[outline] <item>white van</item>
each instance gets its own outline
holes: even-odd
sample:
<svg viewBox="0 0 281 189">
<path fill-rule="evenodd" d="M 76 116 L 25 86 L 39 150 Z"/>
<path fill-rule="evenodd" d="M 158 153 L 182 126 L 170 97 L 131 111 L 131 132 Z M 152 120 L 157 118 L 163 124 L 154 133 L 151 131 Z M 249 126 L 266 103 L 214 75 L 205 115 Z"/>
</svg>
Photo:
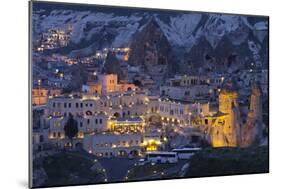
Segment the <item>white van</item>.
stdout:
<svg viewBox="0 0 281 189">
<path fill-rule="evenodd" d="M 180 149 L 174 149 L 171 151 L 177 153 L 178 158 L 181 159 L 189 159 L 193 154 L 194 156 L 194 153 L 202 149 L 200 148 L 184 148 Z"/>
<path fill-rule="evenodd" d="M 152 163 L 177 163 L 178 161 L 178 157 L 176 152 L 164 152 L 160 151 L 162 152 L 147 152 L 145 155 L 144 161 Z"/>
</svg>

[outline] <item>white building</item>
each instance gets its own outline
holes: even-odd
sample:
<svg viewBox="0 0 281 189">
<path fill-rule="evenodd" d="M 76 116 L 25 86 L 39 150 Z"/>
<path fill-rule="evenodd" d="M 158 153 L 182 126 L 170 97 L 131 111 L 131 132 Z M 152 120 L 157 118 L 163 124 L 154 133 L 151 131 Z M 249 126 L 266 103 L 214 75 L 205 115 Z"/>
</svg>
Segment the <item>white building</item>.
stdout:
<svg viewBox="0 0 281 189">
<path fill-rule="evenodd" d="M 205 99 L 211 96 L 212 97 L 214 97 L 217 93 L 217 88 L 213 86 L 207 85 L 195 85 L 193 86 L 161 86 L 160 88 L 161 96 L 168 97 L 172 99 L 178 100 L 193 101 L 198 100 Z"/>
<path fill-rule="evenodd" d="M 207 115 L 210 113 L 209 104 L 208 102 L 200 103 L 201 102 L 195 103 L 189 103 L 177 101 L 166 99 L 159 99 L 159 114 L 161 117 L 162 121 L 170 123 L 182 125 L 184 126 L 191 125 L 192 117 L 195 116 Z"/>
<path fill-rule="evenodd" d="M 95 155 L 104 157 L 121 156 L 126 156 L 131 154 L 132 156 L 136 156 L 140 154 L 141 152 L 141 148 L 142 138 L 141 134 L 137 133 L 129 134 L 107 133 L 103 133 L 105 134 L 100 134 L 88 135 L 85 137 L 83 145 L 85 150 L 86 150 L 90 153 Z"/>
</svg>

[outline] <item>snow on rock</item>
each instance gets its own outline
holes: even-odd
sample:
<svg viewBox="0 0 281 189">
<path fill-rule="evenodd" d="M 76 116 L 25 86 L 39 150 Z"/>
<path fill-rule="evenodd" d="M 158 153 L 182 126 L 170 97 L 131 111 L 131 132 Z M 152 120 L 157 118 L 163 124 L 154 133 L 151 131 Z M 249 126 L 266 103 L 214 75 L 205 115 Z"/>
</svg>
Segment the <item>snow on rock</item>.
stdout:
<svg viewBox="0 0 281 189">
<path fill-rule="evenodd" d="M 258 44 L 257 44 L 253 41 L 248 40 L 248 44 L 249 48 L 253 53 L 254 54 L 258 54 L 261 49 L 261 46 Z"/>
<path fill-rule="evenodd" d="M 118 29 L 118 34 L 115 38 L 114 43 L 113 41 L 112 47 L 120 47 L 125 45 L 126 46 L 127 46 L 133 34 L 137 31 L 139 27 L 139 23 L 135 22 L 137 23 L 132 24 L 128 24 L 126 27 L 122 27 Z"/>
<path fill-rule="evenodd" d="M 242 27 L 249 27 L 250 25 L 247 21 L 240 16 L 234 15 L 229 15 L 213 14 L 213 16 L 212 14 L 205 25 L 204 24 L 203 31 L 204 35 L 207 40 L 211 45 L 214 49 L 215 48 L 223 37 L 224 36 L 235 32 L 241 28 Z"/>
<path fill-rule="evenodd" d="M 266 22 L 258 22 L 254 24 L 254 29 L 257 30 L 267 30 L 268 28 L 268 23 Z"/>
<path fill-rule="evenodd" d="M 99 12 L 81 11 L 63 10 L 65 11 L 59 10 L 54 10 L 48 15 L 41 15 L 41 17 L 35 16 L 33 17 L 38 24 L 37 28 L 42 32 L 46 32 L 48 29 L 53 28 L 65 29 L 71 24 L 73 29 L 71 37 L 71 41 L 76 44 L 80 42 L 84 39 L 89 40 L 91 39 L 92 35 L 100 31 L 103 26 L 110 26 L 110 23 L 117 23 L 116 30 L 118 34 L 113 44 L 115 46 L 119 46 L 122 42 L 127 43 L 133 33 L 138 29 L 139 25 L 137 22 L 143 18 L 132 15 L 130 16 L 117 16 L 113 14 L 108 14 Z M 85 32 L 87 29 L 87 25 L 91 25 L 92 27 L 89 31 Z M 117 25 L 120 24 L 120 26 Z"/>
<path fill-rule="evenodd" d="M 170 17 L 170 23 L 166 23 L 157 18 L 156 19 L 159 25 L 164 32 L 167 38 L 172 45 L 183 46 L 188 49 L 194 44 L 195 40 L 194 36 L 192 34 L 195 29 L 200 21 L 201 19 L 201 14 L 193 13 L 189 13 L 191 14 L 183 14 L 176 16 Z"/>
<path fill-rule="evenodd" d="M 156 21 L 171 45 L 178 47 L 183 47 L 187 53 L 203 36 L 214 50 L 226 35 L 233 45 L 239 45 L 246 41 L 246 44 L 250 29 L 261 44 L 268 33 L 268 21 L 260 21 L 253 24 L 253 25 L 248 22 L 246 16 L 219 14 L 185 13 L 168 15 L 170 16 L 164 18 L 159 14 L 151 14 L 147 12 L 139 13 L 132 13 L 125 15 L 120 15 L 118 14 L 88 11 L 64 10 L 53 10 L 49 13 L 45 13 L 44 10 L 38 10 L 33 13 L 33 32 L 35 36 L 48 31 L 50 29 L 67 29 L 71 24 L 72 30 L 70 38 L 71 42 L 77 44 L 88 41 L 88 47 L 83 46 L 80 50 L 88 52 L 92 50 L 91 46 L 92 40 L 95 35 L 99 36 L 103 34 L 102 32 L 110 32 L 112 39 L 111 47 L 117 47 L 128 46 L 132 40 L 132 36 L 136 33 L 141 31 L 146 25 L 149 20 L 152 16 Z M 73 51 L 72 54 L 79 54 L 79 48 L 77 51 Z"/>
<path fill-rule="evenodd" d="M 256 22 L 258 23 L 254 24 L 253 28 L 254 28 L 253 32 L 254 34 L 258 39 L 260 43 L 262 43 L 265 37 L 268 36 L 268 22 Z"/>
</svg>

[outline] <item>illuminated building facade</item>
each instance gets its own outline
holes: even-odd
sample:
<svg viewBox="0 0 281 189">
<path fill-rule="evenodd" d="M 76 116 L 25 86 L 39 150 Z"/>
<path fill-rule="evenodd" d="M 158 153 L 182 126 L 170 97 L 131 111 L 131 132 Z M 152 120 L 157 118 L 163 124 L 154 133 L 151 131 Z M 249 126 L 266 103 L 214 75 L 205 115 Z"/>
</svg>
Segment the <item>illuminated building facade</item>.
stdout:
<svg viewBox="0 0 281 189">
<path fill-rule="evenodd" d="M 64 47 L 68 45 L 70 41 L 70 37 L 72 30 L 72 26 L 69 26 L 66 30 L 58 29 L 49 29 L 47 32 L 43 33 L 39 41 L 39 45 L 36 49 L 36 51 L 40 52 L 48 49 L 52 49 L 62 47 Z"/>
<path fill-rule="evenodd" d="M 117 88 L 118 81 L 117 74 L 99 74 L 98 76 L 98 80 L 101 85 L 102 90 L 102 94 L 106 94 L 110 93 L 119 91 L 118 90 L 118 86 Z"/>
<path fill-rule="evenodd" d="M 134 84 L 127 83 L 126 81 L 120 81 L 120 83 L 118 83 L 118 78 L 117 74 L 99 74 L 98 77 L 98 82 L 101 86 L 101 93 L 104 95 L 111 93 L 118 92 L 135 91 L 138 89 Z"/>
<path fill-rule="evenodd" d="M 102 93 L 102 87 L 100 83 L 96 82 L 88 82 L 87 85 L 83 85 L 82 87 L 82 91 L 88 93 L 86 94 L 95 95 L 101 95 Z"/>
<path fill-rule="evenodd" d="M 159 115 L 161 116 L 161 120 L 165 123 L 169 123 L 174 124 L 185 126 L 191 126 L 192 122 L 192 118 L 195 116 L 199 116 L 208 115 L 210 111 L 209 108 L 209 104 L 208 102 L 196 103 L 189 103 L 185 102 L 166 99 L 159 99 Z"/>
<path fill-rule="evenodd" d="M 157 151 L 161 150 L 161 149 L 163 146 L 164 142 L 168 141 L 167 140 L 167 138 L 165 138 L 161 139 L 161 134 L 156 132 L 152 133 L 145 133 L 143 137 L 143 141 L 142 146 L 145 152 L 146 151 Z"/>
<path fill-rule="evenodd" d="M 113 133 L 103 133 L 105 134 L 101 134 L 87 135 L 84 139 L 84 143 L 83 145 L 85 150 L 92 154 L 99 156 L 105 157 L 120 156 L 126 156 L 130 155 L 135 156 L 139 155 L 141 153 L 141 149 L 142 137 L 140 133 L 121 134 Z"/>
<path fill-rule="evenodd" d="M 116 131 L 120 133 L 139 132 L 144 132 L 145 122 L 143 118 L 139 117 L 130 117 L 128 118 L 112 118 L 109 122 L 109 126 L 111 130 L 112 131 Z"/>
<path fill-rule="evenodd" d="M 37 88 L 33 88 L 32 91 L 32 104 L 35 105 L 45 105 L 47 103 L 48 97 L 48 90 L 44 88 L 39 87 Z"/>
</svg>

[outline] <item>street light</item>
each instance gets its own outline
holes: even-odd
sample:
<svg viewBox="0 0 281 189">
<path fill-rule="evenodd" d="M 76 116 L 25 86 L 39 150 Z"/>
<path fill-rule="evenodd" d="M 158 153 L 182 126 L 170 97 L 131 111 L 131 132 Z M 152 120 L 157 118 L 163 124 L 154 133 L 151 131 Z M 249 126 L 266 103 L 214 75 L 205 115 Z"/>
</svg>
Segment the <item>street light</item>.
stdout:
<svg viewBox="0 0 281 189">
<path fill-rule="evenodd" d="M 41 92 L 40 91 L 41 81 L 42 80 L 38 79 L 38 91 L 39 95 L 37 96 L 39 96 L 38 101 L 38 105 L 40 105 L 40 98 Z"/>
</svg>

